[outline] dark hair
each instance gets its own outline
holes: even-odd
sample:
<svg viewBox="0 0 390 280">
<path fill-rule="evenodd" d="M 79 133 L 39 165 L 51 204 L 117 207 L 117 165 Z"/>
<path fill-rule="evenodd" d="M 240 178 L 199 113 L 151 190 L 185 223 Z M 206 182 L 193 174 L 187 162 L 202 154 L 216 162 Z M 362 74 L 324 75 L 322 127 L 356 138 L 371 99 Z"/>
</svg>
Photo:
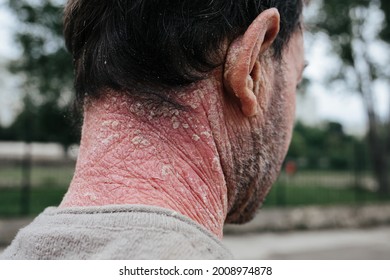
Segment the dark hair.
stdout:
<svg viewBox="0 0 390 280">
<path fill-rule="evenodd" d="M 78 100 L 83 100 L 85 95 L 98 96 L 101 89 L 111 89 L 129 92 L 133 89 L 158 96 L 161 88 L 184 86 L 206 77 L 207 73 L 222 63 L 224 54 L 221 48 L 223 42 L 232 40 L 243 33 L 256 17 L 267 8 L 276 7 L 281 14 L 281 30 L 273 46 L 275 58 L 280 59 L 284 47 L 299 24 L 302 8 L 302 0 L 138 0 L 69 0 L 65 10 L 64 21 L 64 33 L 67 47 L 73 56 L 75 71 L 75 87 Z"/>
</svg>

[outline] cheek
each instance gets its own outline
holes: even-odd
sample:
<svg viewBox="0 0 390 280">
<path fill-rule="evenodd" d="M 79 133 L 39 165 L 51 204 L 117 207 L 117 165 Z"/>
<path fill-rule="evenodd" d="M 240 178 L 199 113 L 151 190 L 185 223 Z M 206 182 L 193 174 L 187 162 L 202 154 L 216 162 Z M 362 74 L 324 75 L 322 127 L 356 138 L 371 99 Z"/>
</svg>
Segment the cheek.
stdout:
<svg viewBox="0 0 390 280">
<path fill-rule="evenodd" d="M 296 88 L 294 85 L 292 88 L 292 94 L 289 95 L 289 99 L 288 118 L 289 124 L 288 146 L 289 146 L 292 136 L 293 128 L 295 119 L 296 107 Z"/>
<path fill-rule="evenodd" d="M 290 82 L 287 84 L 286 93 L 287 107 L 288 117 L 293 121 L 295 117 L 296 105 L 296 96 L 297 92 L 296 83 L 294 82 Z"/>
<path fill-rule="evenodd" d="M 284 110 L 285 114 L 286 136 L 286 141 L 285 152 L 287 153 L 292 136 L 293 129 L 295 117 L 296 107 L 296 83 L 291 81 L 296 81 L 291 79 L 293 78 L 291 77 L 285 77 L 288 78 L 286 85 L 284 99 L 285 97 Z"/>
</svg>

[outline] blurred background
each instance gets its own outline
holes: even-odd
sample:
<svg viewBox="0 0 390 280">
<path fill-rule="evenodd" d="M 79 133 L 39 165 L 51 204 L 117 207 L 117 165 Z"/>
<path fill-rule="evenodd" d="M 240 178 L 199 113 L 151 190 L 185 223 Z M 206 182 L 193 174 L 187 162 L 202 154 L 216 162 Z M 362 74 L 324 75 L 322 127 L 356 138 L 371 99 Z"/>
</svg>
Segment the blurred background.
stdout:
<svg viewBox="0 0 390 280">
<path fill-rule="evenodd" d="M 281 259 L 390 259 L 390 28 L 390 2 L 385 0 L 311 0 L 305 11 L 306 29 L 305 33 L 306 57 L 309 63 L 298 96 L 296 125 L 290 149 L 280 176 L 258 216 L 253 222 L 243 227 L 227 226 L 225 243 L 238 258 Z M 72 110 L 73 84 L 72 59 L 65 50 L 62 35 L 62 11 L 65 0 L 0 0 L 0 251 L 10 242 L 18 229 L 26 224 L 46 207 L 58 205 L 72 177 L 78 150 L 80 119 Z"/>
</svg>

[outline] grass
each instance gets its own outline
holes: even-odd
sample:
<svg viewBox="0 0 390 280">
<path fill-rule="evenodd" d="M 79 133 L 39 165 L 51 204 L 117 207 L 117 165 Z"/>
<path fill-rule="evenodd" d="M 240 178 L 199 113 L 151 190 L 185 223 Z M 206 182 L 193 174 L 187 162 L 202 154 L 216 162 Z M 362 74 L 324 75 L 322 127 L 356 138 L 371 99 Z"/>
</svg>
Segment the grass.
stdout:
<svg viewBox="0 0 390 280">
<path fill-rule="evenodd" d="M 304 172 L 299 173 L 291 178 L 281 176 L 272 189 L 265 202 L 263 207 L 287 206 L 332 205 L 372 203 L 386 201 L 390 201 L 390 197 L 380 197 L 377 193 L 368 190 L 372 189 L 373 179 L 369 174 L 361 174 L 360 183 L 363 188 L 359 189 L 347 186 L 354 186 L 356 179 L 350 172 Z M 46 207 L 58 205 L 64 195 L 73 175 L 74 166 L 70 165 L 68 166 L 33 166 L 31 173 L 31 181 L 32 186 L 29 203 L 29 214 L 33 216 L 38 214 L 43 211 Z M 21 181 L 21 171 L 20 167 L 0 167 L 0 217 L 21 216 L 21 193 L 20 189 Z"/>
<path fill-rule="evenodd" d="M 267 197 L 263 207 L 288 206 L 299 206 L 322 205 L 334 205 L 357 204 L 381 202 L 388 201 L 390 202 L 390 196 L 386 197 L 380 196 L 378 193 L 369 191 L 364 189 L 357 189 L 353 187 L 339 188 L 330 188 L 319 186 L 305 186 L 283 185 L 279 183 L 275 185 Z"/>
<path fill-rule="evenodd" d="M 30 200 L 29 215 L 35 216 L 44 210 L 47 206 L 57 206 L 61 201 L 66 191 L 66 188 L 32 188 L 30 196 Z M 0 216 L 3 217 L 21 216 L 21 193 L 20 189 L 10 188 L 0 188 Z"/>
<path fill-rule="evenodd" d="M 57 166 L 53 165 L 39 166 L 33 165 L 30 176 L 31 180 L 31 190 L 29 202 L 29 215 L 36 215 L 43 211 L 47 206 L 56 206 L 61 202 L 62 198 L 66 191 L 72 178 L 74 170 L 74 164 L 70 164 L 65 166 Z M 20 165 L 1 166 L 0 171 L 0 217 L 19 216 L 22 214 L 21 199 L 22 170 Z"/>
<path fill-rule="evenodd" d="M 67 187 L 72 178 L 74 170 L 74 166 L 66 166 L 62 167 L 50 166 L 34 166 L 31 171 L 31 185 L 34 187 L 44 187 L 48 188 L 53 187 Z M 22 173 L 21 168 L 11 167 L 0 167 L 0 186 L 20 186 L 22 179 Z"/>
</svg>

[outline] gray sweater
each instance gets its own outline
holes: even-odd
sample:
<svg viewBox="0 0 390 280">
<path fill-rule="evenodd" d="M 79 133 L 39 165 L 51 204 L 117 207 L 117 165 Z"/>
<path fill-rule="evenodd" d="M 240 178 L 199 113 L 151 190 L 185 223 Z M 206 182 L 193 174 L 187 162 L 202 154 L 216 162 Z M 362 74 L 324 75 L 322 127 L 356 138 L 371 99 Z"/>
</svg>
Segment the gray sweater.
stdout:
<svg viewBox="0 0 390 280">
<path fill-rule="evenodd" d="M 188 218 L 167 209 L 138 205 L 112 206 L 62 209 L 54 208 L 48 208 L 29 225 L 20 231 L 10 246 L 0 255 L 0 259 L 131 259 L 232 259 L 232 255 L 215 236 L 199 225 Z"/>
</svg>

